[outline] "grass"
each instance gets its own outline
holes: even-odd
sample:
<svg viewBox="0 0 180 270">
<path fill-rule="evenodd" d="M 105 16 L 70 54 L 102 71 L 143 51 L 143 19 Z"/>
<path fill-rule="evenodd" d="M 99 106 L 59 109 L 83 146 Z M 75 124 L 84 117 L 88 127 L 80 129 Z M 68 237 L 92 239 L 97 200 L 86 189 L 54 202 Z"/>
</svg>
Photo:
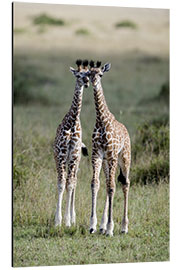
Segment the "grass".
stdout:
<svg viewBox="0 0 180 270">
<path fill-rule="evenodd" d="M 89 235 L 88 231 L 89 219 L 89 206 L 86 213 L 82 210 L 85 215 L 83 221 L 81 215 L 78 215 L 77 225 L 67 230 L 63 225 L 60 231 L 54 228 L 52 224 L 44 225 L 37 224 L 26 226 L 18 226 L 14 228 L 14 266 L 56 265 L 77 264 L 89 264 L 129 262 L 165 261 L 169 259 L 169 249 L 168 245 L 169 239 L 169 207 L 169 190 L 167 184 L 155 186 L 133 186 L 130 191 L 129 208 L 130 223 L 128 235 L 120 235 L 120 225 L 123 207 L 122 200 L 122 193 L 120 188 L 117 189 L 114 210 L 114 218 L 115 224 L 114 237 L 111 239 L 101 235 L 98 232 L 94 235 Z M 98 198 L 98 225 L 99 225 L 103 207 L 101 200 L 101 195 Z M 76 205 L 79 205 L 81 199 L 77 197 Z M 81 193 L 83 197 L 83 191 Z"/>
<path fill-rule="evenodd" d="M 14 94 L 19 96 L 14 99 L 15 103 L 13 114 L 13 164 L 14 168 L 13 197 L 13 254 L 14 266 L 25 266 L 108 263 L 156 261 L 169 261 L 169 181 L 167 169 L 168 165 L 168 132 L 169 110 L 168 103 L 163 100 L 156 99 L 159 95 L 164 84 L 168 79 L 169 68 L 167 59 L 163 59 L 146 63 L 141 60 L 145 55 L 101 55 L 101 61 L 112 63 L 112 69 L 103 78 L 104 91 L 108 106 L 118 120 L 124 123 L 129 130 L 132 142 L 132 152 L 131 183 L 129 202 L 129 218 L 130 222 L 128 235 L 120 235 L 120 226 L 123 209 L 123 196 L 121 187 L 117 182 L 114 204 L 114 219 L 115 227 L 113 239 L 98 234 L 90 235 L 88 231 L 89 225 L 91 197 L 90 185 L 92 174 L 92 169 L 90 157 L 81 157 L 76 196 L 76 203 L 77 225 L 68 230 L 63 224 L 61 230 L 54 228 L 54 217 L 57 200 L 57 188 L 55 163 L 53 159 L 52 145 L 57 127 L 67 111 L 71 103 L 74 89 L 74 78 L 69 71 L 69 66 L 74 66 L 76 52 L 65 52 L 61 54 L 55 51 L 48 54 L 28 52 L 30 54 L 16 53 L 14 64 Z M 95 119 L 92 87 L 84 90 L 81 118 L 84 142 L 88 147 L 91 156 L 91 135 Z M 99 225 L 102 214 L 105 198 L 105 183 L 103 174 L 101 174 L 101 187 L 98 194 L 97 212 Z M 143 176 L 150 172 L 150 178 L 157 178 L 157 171 L 159 171 L 158 181 L 147 181 L 146 185 L 143 184 Z M 97 56 L 89 52 L 81 53 L 81 58 L 93 59 Z M 63 214 L 65 209 L 65 200 L 63 200 Z M 164 168 L 166 172 L 161 172 L 158 168 Z M 167 118 L 162 120 L 162 115 L 167 115 Z M 162 164 L 166 159 L 166 167 Z"/>
</svg>

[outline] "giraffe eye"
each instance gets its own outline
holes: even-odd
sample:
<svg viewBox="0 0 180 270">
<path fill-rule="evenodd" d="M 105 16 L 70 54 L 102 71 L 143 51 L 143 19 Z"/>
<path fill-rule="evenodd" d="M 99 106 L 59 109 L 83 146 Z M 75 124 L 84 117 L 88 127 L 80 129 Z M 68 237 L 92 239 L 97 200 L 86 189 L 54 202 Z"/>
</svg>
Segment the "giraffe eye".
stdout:
<svg viewBox="0 0 180 270">
<path fill-rule="evenodd" d="M 80 78 L 80 75 L 77 75 L 77 78 Z"/>
<path fill-rule="evenodd" d="M 100 74 L 98 75 L 101 77 L 104 75 Z"/>
</svg>

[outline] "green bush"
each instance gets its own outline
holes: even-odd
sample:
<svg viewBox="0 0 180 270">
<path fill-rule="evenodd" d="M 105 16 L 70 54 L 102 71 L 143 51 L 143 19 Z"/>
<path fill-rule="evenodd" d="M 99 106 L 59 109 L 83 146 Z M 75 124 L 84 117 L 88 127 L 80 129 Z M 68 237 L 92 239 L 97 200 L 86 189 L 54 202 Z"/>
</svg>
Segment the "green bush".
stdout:
<svg viewBox="0 0 180 270">
<path fill-rule="evenodd" d="M 76 30 L 76 34 L 79 35 L 89 35 L 90 34 L 89 30 L 84 28 L 79 28 L 81 29 Z"/>
<path fill-rule="evenodd" d="M 147 184 L 150 183 L 159 183 L 165 181 L 169 182 L 168 181 L 169 175 L 169 160 L 167 156 L 165 159 L 163 155 L 160 156 L 156 157 L 154 157 L 148 161 L 148 159 L 144 161 L 144 163 L 139 165 L 137 164 L 133 169 L 133 171 L 135 183 Z"/>
<path fill-rule="evenodd" d="M 39 15 L 35 17 L 34 16 L 33 23 L 36 25 L 50 25 L 61 26 L 65 25 L 65 21 L 61 19 L 54 18 L 46 14 L 42 14 L 40 15 Z"/>
<path fill-rule="evenodd" d="M 165 151 L 169 151 L 169 127 L 168 120 L 167 116 L 163 116 L 163 117 L 155 119 L 152 121 L 146 122 L 140 126 L 138 127 L 135 142 L 133 145 L 133 154 L 135 159 L 137 159 L 140 154 L 141 156 L 143 151 L 144 152 L 157 155 L 161 153 L 159 152 Z"/>
<path fill-rule="evenodd" d="M 22 34 L 26 32 L 26 29 L 24 28 L 15 28 L 13 32 L 15 33 L 13 34 Z"/>
<path fill-rule="evenodd" d="M 154 182 L 158 183 L 161 181 L 168 181 L 169 177 L 169 128 L 168 117 L 164 116 L 145 123 L 138 127 L 137 134 L 132 146 L 132 158 L 133 156 L 132 174 L 133 182 L 138 183 L 146 184 L 147 183 Z"/>
<path fill-rule="evenodd" d="M 129 20 L 122 20 L 124 21 L 117 22 L 115 25 L 116 28 L 127 28 L 136 29 L 137 27 L 137 25 L 133 22 Z"/>
<path fill-rule="evenodd" d="M 169 103 L 169 82 L 168 81 L 162 85 L 158 98 L 165 101 Z"/>
</svg>

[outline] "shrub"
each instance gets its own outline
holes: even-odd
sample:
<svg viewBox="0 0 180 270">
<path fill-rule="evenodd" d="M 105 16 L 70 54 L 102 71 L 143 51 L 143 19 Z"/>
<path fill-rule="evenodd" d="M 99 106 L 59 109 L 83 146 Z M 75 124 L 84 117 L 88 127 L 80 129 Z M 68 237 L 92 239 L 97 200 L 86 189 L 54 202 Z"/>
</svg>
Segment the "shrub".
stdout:
<svg viewBox="0 0 180 270">
<path fill-rule="evenodd" d="M 163 116 L 163 117 L 155 119 L 151 121 L 145 123 L 138 127 L 137 131 L 137 135 L 135 141 L 133 145 L 133 154 L 135 159 L 145 151 L 148 153 L 157 155 L 161 153 L 159 152 L 165 151 L 169 151 L 169 129 L 168 118 L 167 116 Z"/>
<path fill-rule="evenodd" d="M 169 103 L 169 82 L 168 81 L 162 85 L 158 98 L 165 101 Z"/>
<path fill-rule="evenodd" d="M 132 150 L 133 164 L 131 172 L 132 172 L 132 178 L 133 178 L 132 182 L 137 183 L 148 184 L 146 183 L 154 182 L 158 183 L 161 181 L 168 181 L 169 177 L 169 122 L 167 116 L 164 116 L 145 123 L 138 127 L 137 135 L 132 145 Z"/>
<path fill-rule="evenodd" d="M 15 33 L 13 34 L 22 34 L 26 32 L 26 29 L 24 28 L 15 28 L 13 32 Z"/>
<path fill-rule="evenodd" d="M 33 23 L 36 25 L 50 25 L 61 26 L 65 25 L 65 24 L 64 20 L 60 19 L 54 18 L 46 14 L 43 14 L 39 15 L 35 17 L 34 16 Z"/>
<path fill-rule="evenodd" d="M 169 177 L 169 159 L 167 156 L 166 158 L 162 155 L 161 155 L 157 157 L 153 157 L 153 158 L 149 160 L 145 160 L 144 164 L 136 165 L 133 169 L 132 168 L 134 177 L 132 178 L 134 179 L 133 182 L 138 183 L 144 184 L 153 183 L 153 182 L 158 183 L 162 181 L 169 181 L 167 180 Z"/>
<path fill-rule="evenodd" d="M 115 25 L 116 28 L 127 28 L 136 29 L 137 27 L 137 25 L 133 22 L 129 20 L 122 20 L 124 21 L 117 22 Z"/>
<path fill-rule="evenodd" d="M 90 34 L 89 30 L 84 28 L 79 28 L 81 29 L 76 30 L 76 34 L 79 35 L 89 35 Z"/>
</svg>

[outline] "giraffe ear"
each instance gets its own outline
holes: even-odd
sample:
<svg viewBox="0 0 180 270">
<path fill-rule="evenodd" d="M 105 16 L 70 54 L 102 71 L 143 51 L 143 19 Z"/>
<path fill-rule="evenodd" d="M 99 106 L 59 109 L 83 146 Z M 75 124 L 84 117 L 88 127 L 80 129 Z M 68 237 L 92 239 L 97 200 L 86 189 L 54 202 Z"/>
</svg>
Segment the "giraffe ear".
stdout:
<svg viewBox="0 0 180 270">
<path fill-rule="evenodd" d="M 104 72 L 108 72 L 110 70 L 111 66 L 111 64 L 110 63 L 106 63 L 102 68 L 103 73 Z"/>
<path fill-rule="evenodd" d="M 71 73 L 72 72 L 75 77 L 77 72 L 74 68 L 70 67 L 70 68 Z"/>
</svg>

